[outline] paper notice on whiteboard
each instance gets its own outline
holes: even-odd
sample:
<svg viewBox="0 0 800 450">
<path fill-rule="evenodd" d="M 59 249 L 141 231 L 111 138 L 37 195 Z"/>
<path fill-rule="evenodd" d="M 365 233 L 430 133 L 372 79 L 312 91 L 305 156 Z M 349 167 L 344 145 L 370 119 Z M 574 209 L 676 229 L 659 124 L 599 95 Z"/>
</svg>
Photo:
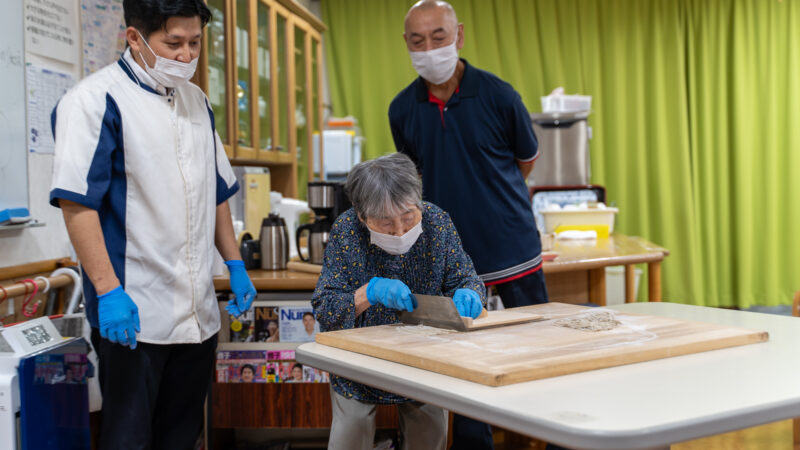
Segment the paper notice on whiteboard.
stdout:
<svg viewBox="0 0 800 450">
<path fill-rule="evenodd" d="M 25 30 L 25 41 L 26 51 L 72 64 L 79 64 L 79 38 L 76 2 L 72 0 L 25 0 L 24 18 Z"/>
<path fill-rule="evenodd" d="M 27 97 L 28 147 L 30 152 L 39 153 L 54 153 L 54 141 L 51 122 L 51 113 L 59 100 L 75 83 L 74 78 L 69 74 L 28 64 L 26 68 L 26 85 Z"/>
<path fill-rule="evenodd" d="M 101 68 L 118 60 L 125 49 L 126 41 L 122 0 L 81 0 L 81 15 L 83 50 L 83 75 L 87 76 Z"/>
</svg>

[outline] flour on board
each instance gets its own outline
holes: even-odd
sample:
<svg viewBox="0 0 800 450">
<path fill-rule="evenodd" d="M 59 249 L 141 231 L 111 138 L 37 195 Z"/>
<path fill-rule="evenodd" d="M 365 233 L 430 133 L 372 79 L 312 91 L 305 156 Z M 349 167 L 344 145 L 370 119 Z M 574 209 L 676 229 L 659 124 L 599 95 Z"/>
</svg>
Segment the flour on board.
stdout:
<svg viewBox="0 0 800 450">
<path fill-rule="evenodd" d="M 398 331 L 407 333 L 419 336 L 432 336 L 444 334 L 454 333 L 456 330 L 450 330 L 423 325 L 404 325 L 399 327 L 398 326 Z"/>
<path fill-rule="evenodd" d="M 605 311 L 595 312 L 581 315 L 577 317 L 560 319 L 553 323 L 557 326 L 571 328 L 583 331 L 590 331 L 594 332 L 601 331 L 607 331 L 613 329 L 621 324 L 611 312 Z"/>
</svg>

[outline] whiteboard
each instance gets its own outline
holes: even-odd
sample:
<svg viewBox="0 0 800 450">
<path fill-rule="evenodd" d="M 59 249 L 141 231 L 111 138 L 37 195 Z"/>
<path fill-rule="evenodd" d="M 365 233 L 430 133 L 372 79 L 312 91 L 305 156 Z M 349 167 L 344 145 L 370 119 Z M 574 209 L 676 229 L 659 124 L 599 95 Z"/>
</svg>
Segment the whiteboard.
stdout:
<svg viewBox="0 0 800 450">
<path fill-rule="evenodd" d="M 23 20 L 23 1 L 18 1 L 5 2 L 0 19 L 0 86 L 4 86 L 0 91 L 0 210 L 16 207 L 29 208 L 26 134 L 25 91 L 23 87 L 25 82 Z"/>
</svg>

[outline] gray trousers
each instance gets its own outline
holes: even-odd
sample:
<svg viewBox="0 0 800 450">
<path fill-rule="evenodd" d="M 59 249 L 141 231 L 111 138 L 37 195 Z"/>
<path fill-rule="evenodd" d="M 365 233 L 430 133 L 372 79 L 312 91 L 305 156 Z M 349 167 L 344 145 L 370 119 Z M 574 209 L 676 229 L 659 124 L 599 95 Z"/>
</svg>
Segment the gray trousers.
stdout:
<svg viewBox="0 0 800 450">
<path fill-rule="evenodd" d="M 345 398 L 334 391 L 332 387 L 330 388 L 333 412 L 333 418 L 328 446 L 328 450 L 372 450 L 376 427 L 376 405 Z M 413 401 L 398 405 L 400 428 L 402 435 L 402 450 L 443 450 L 446 444 L 447 434 L 447 411 L 431 405 Z"/>
</svg>

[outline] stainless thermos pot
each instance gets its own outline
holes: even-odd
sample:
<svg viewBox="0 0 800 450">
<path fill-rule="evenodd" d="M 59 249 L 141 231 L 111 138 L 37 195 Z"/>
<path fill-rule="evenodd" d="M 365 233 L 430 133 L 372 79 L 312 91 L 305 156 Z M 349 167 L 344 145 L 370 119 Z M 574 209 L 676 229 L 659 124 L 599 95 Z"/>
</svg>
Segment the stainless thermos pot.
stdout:
<svg viewBox="0 0 800 450">
<path fill-rule="evenodd" d="M 267 270 L 285 270 L 289 259 L 289 242 L 287 226 L 284 219 L 275 213 L 270 213 L 269 216 L 263 219 L 259 239 L 261 254 L 261 268 Z"/>
</svg>

